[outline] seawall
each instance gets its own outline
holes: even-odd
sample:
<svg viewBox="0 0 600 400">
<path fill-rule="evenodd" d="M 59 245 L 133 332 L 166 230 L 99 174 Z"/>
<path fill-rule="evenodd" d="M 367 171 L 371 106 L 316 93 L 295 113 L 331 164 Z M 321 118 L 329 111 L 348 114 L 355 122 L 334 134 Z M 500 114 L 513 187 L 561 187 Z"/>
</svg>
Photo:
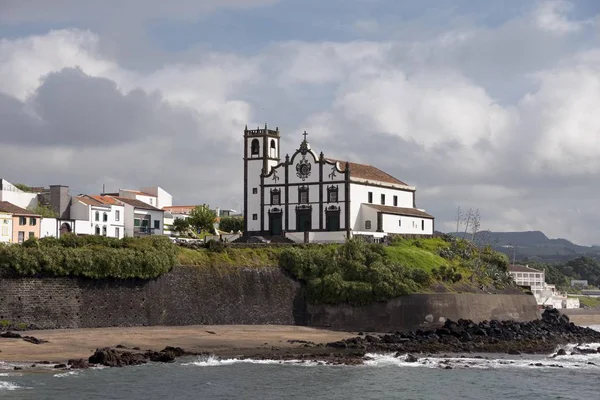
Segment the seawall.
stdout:
<svg viewBox="0 0 600 400">
<path fill-rule="evenodd" d="M 275 267 L 226 269 L 178 266 L 167 274 L 153 280 L 94 280 L 68 277 L 38 278 L 0 278 L 0 320 L 34 325 L 41 329 L 60 328 L 86 328 L 119 326 L 264 324 L 291 325 L 305 325 L 352 331 L 387 331 L 413 329 L 441 321 L 440 317 L 455 320 L 461 318 L 477 321 L 493 319 L 531 320 L 540 317 L 533 296 L 521 295 L 454 294 L 433 294 L 411 295 L 363 307 L 310 305 L 306 303 L 301 285 Z"/>
</svg>

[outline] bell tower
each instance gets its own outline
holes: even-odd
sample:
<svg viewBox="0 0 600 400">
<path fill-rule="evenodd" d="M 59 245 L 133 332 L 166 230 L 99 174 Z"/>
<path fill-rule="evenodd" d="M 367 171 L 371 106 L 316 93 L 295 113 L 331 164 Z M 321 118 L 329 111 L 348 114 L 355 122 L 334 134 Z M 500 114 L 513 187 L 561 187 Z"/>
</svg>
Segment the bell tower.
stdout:
<svg viewBox="0 0 600 400">
<path fill-rule="evenodd" d="M 280 163 L 280 136 L 278 127 L 274 130 L 268 129 L 267 124 L 263 128 L 259 128 L 250 131 L 246 125 L 244 132 L 244 236 L 260 235 L 267 229 L 264 225 L 264 214 L 265 194 L 263 186 L 263 176 L 269 173 L 271 168 Z"/>
</svg>

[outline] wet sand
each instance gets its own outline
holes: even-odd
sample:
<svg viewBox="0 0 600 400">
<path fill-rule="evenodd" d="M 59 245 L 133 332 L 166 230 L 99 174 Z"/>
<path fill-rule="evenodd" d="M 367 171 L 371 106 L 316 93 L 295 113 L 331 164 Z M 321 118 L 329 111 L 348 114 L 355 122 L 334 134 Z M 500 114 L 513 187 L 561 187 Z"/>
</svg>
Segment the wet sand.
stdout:
<svg viewBox="0 0 600 400">
<path fill-rule="evenodd" d="M 70 359 L 88 358 L 98 348 L 121 345 L 131 348 L 136 347 L 158 351 L 167 346 L 179 347 L 191 352 L 209 352 L 217 354 L 234 354 L 251 350 L 258 352 L 270 351 L 273 347 L 284 349 L 298 348 L 300 344 L 287 342 L 291 340 L 300 340 L 313 342 L 317 344 L 336 341 L 356 336 L 356 332 L 348 333 L 296 326 L 264 325 L 223 325 L 219 326 L 193 326 L 169 327 L 165 326 L 143 327 L 126 327 L 79 329 L 49 330 L 17 332 L 24 336 L 32 336 L 49 342 L 38 345 L 26 342 L 21 339 L 0 338 L 0 361 L 13 362 L 38 362 L 42 361 L 65 362 Z"/>
<path fill-rule="evenodd" d="M 571 322 L 575 323 L 576 325 L 585 326 L 596 325 L 600 325 L 600 314 L 586 315 L 573 315 L 567 314 Z"/>
</svg>

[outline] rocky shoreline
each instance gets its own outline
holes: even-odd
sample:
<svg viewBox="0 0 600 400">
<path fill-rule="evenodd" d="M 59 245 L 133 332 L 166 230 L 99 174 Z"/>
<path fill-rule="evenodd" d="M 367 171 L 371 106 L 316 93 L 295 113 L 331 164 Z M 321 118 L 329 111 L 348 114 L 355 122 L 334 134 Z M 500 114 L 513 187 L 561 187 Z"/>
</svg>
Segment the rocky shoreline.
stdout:
<svg viewBox="0 0 600 400">
<path fill-rule="evenodd" d="M 137 347 L 128 348 L 119 344 L 115 348 L 106 347 L 97 349 L 88 359 L 73 359 L 66 363 L 55 364 L 54 368 L 63 369 L 81 369 L 95 366 L 118 367 L 144 364 L 150 362 L 173 362 L 178 358 L 188 356 L 266 360 L 312 362 L 329 365 L 359 365 L 367 361 L 369 353 L 392 353 L 408 362 L 416 362 L 420 357 L 438 354 L 502 353 L 511 355 L 528 354 L 550 354 L 558 350 L 557 355 L 566 355 L 565 350 L 558 347 L 568 344 L 600 343 L 600 332 L 571 323 L 568 317 L 553 309 L 544 311 L 541 319 L 529 322 L 499 321 L 485 321 L 477 323 L 468 320 L 446 321 L 443 326 L 436 329 L 382 334 L 367 334 L 359 333 L 358 336 L 327 343 L 317 343 L 301 340 L 288 340 L 288 344 L 294 346 L 247 349 L 222 349 L 218 351 L 189 352 L 179 347 L 165 347 L 162 351 L 142 350 Z M 43 345 L 44 340 L 6 332 L 0 337 L 16 339 L 20 338 L 31 343 Z M 600 348 L 596 349 L 574 347 L 570 352 L 580 354 L 600 353 Z M 48 362 L 41 362 L 37 364 L 51 364 Z"/>
</svg>

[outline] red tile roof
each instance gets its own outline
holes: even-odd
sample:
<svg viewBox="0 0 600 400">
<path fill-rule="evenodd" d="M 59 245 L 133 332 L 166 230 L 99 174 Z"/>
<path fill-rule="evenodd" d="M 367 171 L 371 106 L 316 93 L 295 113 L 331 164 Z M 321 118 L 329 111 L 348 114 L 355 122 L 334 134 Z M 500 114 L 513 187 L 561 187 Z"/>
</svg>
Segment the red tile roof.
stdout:
<svg viewBox="0 0 600 400">
<path fill-rule="evenodd" d="M 527 266 L 517 265 L 510 265 L 509 268 L 509 272 L 521 272 L 538 273 L 542 273 L 543 271 L 532 268 Z"/>
<path fill-rule="evenodd" d="M 91 196 L 86 195 L 82 195 L 76 197 L 77 200 L 87 205 L 102 207 L 103 207 L 107 206 L 101 202 L 95 199 Z"/>
<path fill-rule="evenodd" d="M 90 197 L 104 204 L 115 205 L 121 205 L 112 196 L 106 195 L 91 195 L 88 197 Z"/>
<path fill-rule="evenodd" d="M 408 186 L 406 183 L 375 167 L 370 165 L 357 163 L 349 162 L 350 172 L 351 178 L 364 179 L 370 181 L 374 181 L 399 185 Z M 345 171 L 346 161 L 332 159 L 328 159 L 328 161 L 339 162 L 341 171 Z"/>
<path fill-rule="evenodd" d="M 397 207 L 382 205 L 362 203 L 381 212 L 387 214 L 406 216 L 420 217 L 423 218 L 434 219 L 433 216 L 423 211 L 419 210 L 415 208 L 409 208 Z"/>
<path fill-rule="evenodd" d="M 26 216 L 41 217 L 41 216 L 11 203 L 6 201 L 0 201 L 0 212 L 8 213 L 20 216 Z"/>
</svg>

